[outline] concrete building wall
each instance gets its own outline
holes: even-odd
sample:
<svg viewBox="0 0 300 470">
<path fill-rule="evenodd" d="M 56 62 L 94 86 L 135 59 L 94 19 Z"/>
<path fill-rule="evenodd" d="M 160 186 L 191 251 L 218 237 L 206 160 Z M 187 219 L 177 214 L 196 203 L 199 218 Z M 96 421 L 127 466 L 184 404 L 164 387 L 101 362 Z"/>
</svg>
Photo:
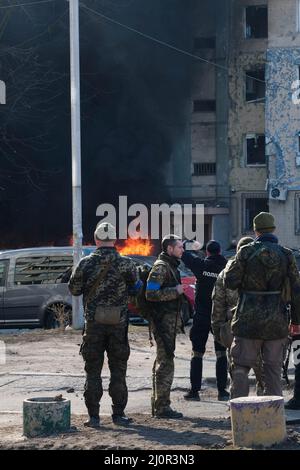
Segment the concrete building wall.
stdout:
<svg viewBox="0 0 300 470">
<path fill-rule="evenodd" d="M 216 49 L 202 49 L 194 52 L 202 57 L 215 63 L 215 67 L 196 60 L 193 66 L 193 81 L 191 95 L 191 160 L 190 164 L 191 178 L 191 196 L 194 201 L 205 203 L 209 233 L 225 245 L 237 240 L 247 233 L 253 233 L 248 223 L 255 207 L 264 207 L 275 215 L 278 228 L 277 232 L 282 243 L 293 248 L 300 248 L 300 105 L 292 104 L 292 82 L 300 78 L 300 0 L 204 0 L 196 3 L 194 37 L 216 37 Z M 249 25 L 246 29 L 246 7 L 268 6 L 268 35 L 260 38 L 249 37 Z M 266 99 L 251 100 L 246 98 L 246 75 L 265 68 Z M 255 141 L 261 136 L 266 135 L 266 158 L 264 163 L 249 164 L 246 158 L 246 138 L 255 135 Z M 216 163 L 216 175 L 193 176 L 194 163 Z M 193 112 L 193 100 L 216 100 L 216 112 Z M 284 202 L 268 197 L 273 188 L 277 188 L 286 196 Z"/>
<path fill-rule="evenodd" d="M 286 1 L 283 9 L 282 1 L 270 0 L 270 10 L 271 28 L 269 46 L 267 54 L 267 76 L 266 121 L 267 151 L 269 158 L 269 190 L 272 196 L 272 189 L 278 189 L 282 195 L 282 200 L 270 198 L 269 207 L 276 219 L 277 233 L 282 243 L 294 249 L 300 249 L 299 214 L 300 166 L 299 156 L 300 152 L 299 136 L 300 128 L 300 104 L 294 104 L 292 98 L 292 83 L 299 79 L 300 55 L 300 35 L 298 31 L 297 9 L 300 5 L 298 1 Z"/>
<path fill-rule="evenodd" d="M 269 206 L 276 219 L 277 233 L 282 243 L 292 248 L 299 249 L 300 242 L 299 231 L 299 199 L 300 179 L 300 166 L 298 168 L 300 116 L 300 106 L 292 103 L 292 82 L 299 79 L 300 51 L 299 18 L 300 1 L 287 0 L 284 4 L 276 0 L 270 0 L 269 4 L 270 12 L 270 32 L 267 56 L 267 76 L 266 121 L 267 151 L 269 158 L 269 191 L 276 187 L 283 195 L 283 201 L 270 199 Z"/>
<path fill-rule="evenodd" d="M 300 7 L 299 0 L 269 0 L 269 31 L 268 48 L 281 47 L 295 47 L 300 46 L 300 37 L 299 33 L 300 29 L 299 14 Z"/>
<path fill-rule="evenodd" d="M 266 197 L 267 165 L 248 165 L 246 157 L 246 136 L 252 134 L 260 135 L 265 133 L 265 104 L 263 100 L 251 102 L 246 102 L 246 73 L 251 74 L 252 70 L 263 68 L 266 58 L 267 39 L 246 39 L 245 34 L 245 7 L 253 5 L 266 5 L 265 1 L 240 0 L 232 2 L 232 22 L 231 29 L 229 69 L 229 122 L 228 135 L 230 158 L 230 168 L 229 183 L 231 196 L 230 213 L 230 231 L 232 243 L 237 241 L 243 235 L 252 231 L 245 229 L 246 215 L 246 198 Z"/>
<path fill-rule="evenodd" d="M 193 104 L 195 100 L 215 100 L 215 68 L 203 61 L 195 59 L 193 66 L 193 75 L 191 99 L 191 167 L 190 169 L 192 177 L 192 198 L 203 201 L 215 198 L 216 190 L 216 179 L 215 175 L 203 176 L 194 176 L 194 163 L 212 163 L 216 162 L 216 143 L 215 112 L 195 112 L 193 109 Z M 216 9 L 215 0 L 210 1 L 204 0 L 205 1 L 195 3 L 193 35 L 193 39 L 202 38 L 215 38 L 215 13 Z M 215 48 L 210 48 L 204 47 L 198 48 L 194 47 L 194 54 L 208 61 L 215 62 Z"/>
<path fill-rule="evenodd" d="M 231 189 L 231 237 L 236 240 L 245 233 L 246 201 L 247 197 L 253 198 L 268 197 L 269 211 L 274 214 L 277 222 L 277 232 L 282 243 L 293 248 L 299 248 L 300 220 L 299 196 L 300 192 L 300 145 L 299 141 L 300 121 L 300 107 L 292 103 L 291 83 L 299 78 L 300 54 L 299 14 L 300 2 L 296 0 L 262 0 L 241 0 L 232 2 L 232 36 L 230 53 L 229 90 L 230 99 L 229 122 L 230 174 L 229 180 Z M 245 39 L 245 9 L 248 5 L 268 5 L 268 39 Z M 245 72 L 265 63 L 266 70 L 266 97 L 265 102 L 248 103 L 245 99 Z M 249 167 L 245 160 L 245 137 L 247 133 L 266 134 L 266 167 Z M 269 198 L 271 188 L 278 188 L 282 194 L 286 194 L 286 201 L 276 200 Z"/>
<path fill-rule="evenodd" d="M 230 49 L 233 50 L 234 49 L 240 53 L 254 53 L 265 52 L 267 48 L 268 40 L 267 38 L 254 39 L 250 39 L 246 38 L 245 13 L 245 8 L 248 6 L 252 6 L 267 5 L 270 0 L 231 0 L 231 34 Z"/>
<path fill-rule="evenodd" d="M 228 162 L 227 128 L 228 102 L 228 78 L 227 69 L 229 38 L 230 0 L 204 0 L 196 3 L 195 15 L 194 38 L 214 39 L 214 45 L 209 47 L 203 47 L 193 50 L 195 54 L 201 57 L 205 61 L 195 60 L 193 72 L 191 127 L 191 153 L 192 197 L 194 201 L 205 204 L 206 210 L 206 235 L 220 239 L 224 248 L 228 248 L 229 240 L 229 225 Z M 215 110 L 208 112 L 193 110 L 193 100 L 210 100 L 215 103 Z M 199 164 L 215 164 L 213 174 L 197 175 L 194 171 L 194 163 Z M 214 64 L 205 63 L 206 59 Z M 220 67 L 214 67 L 215 62 Z"/>
</svg>

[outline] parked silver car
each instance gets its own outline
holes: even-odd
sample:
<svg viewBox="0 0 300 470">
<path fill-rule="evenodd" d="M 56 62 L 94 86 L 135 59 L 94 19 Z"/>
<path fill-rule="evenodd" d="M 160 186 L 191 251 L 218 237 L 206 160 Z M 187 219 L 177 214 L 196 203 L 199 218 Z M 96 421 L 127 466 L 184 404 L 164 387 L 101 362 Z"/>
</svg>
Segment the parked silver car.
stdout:
<svg viewBox="0 0 300 470">
<path fill-rule="evenodd" d="M 48 247 L 44 248 L 33 248 L 14 250 L 0 251 L 0 328 L 7 327 L 41 327 L 50 328 L 54 327 L 60 322 L 69 323 L 71 314 L 71 296 L 68 290 L 66 273 L 70 272 L 73 264 L 73 247 Z"/>
</svg>

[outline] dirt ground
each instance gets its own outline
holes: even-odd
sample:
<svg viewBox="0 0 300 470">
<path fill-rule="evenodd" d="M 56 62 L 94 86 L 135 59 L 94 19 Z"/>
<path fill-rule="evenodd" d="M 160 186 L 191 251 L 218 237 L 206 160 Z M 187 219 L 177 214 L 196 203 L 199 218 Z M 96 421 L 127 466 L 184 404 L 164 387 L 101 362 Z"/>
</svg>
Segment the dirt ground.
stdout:
<svg viewBox="0 0 300 470">
<path fill-rule="evenodd" d="M 137 414 L 131 415 L 135 421 L 129 427 L 123 428 L 112 425 L 111 418 L 105 417 L 101 420 L 102 426 L 100 430 L 87 429 L 83 425 L 83 417 L 72 416 L 72 426 L 69 432 L 57 435 L 28 439 L 21 435 L 20 426 L 6 426 L 0 429 L 0 450 L 112 450 L 175 450 L 179 451 L 190 450 L 239 450 L 233 446 L 231 437 L 230 420 L 225 420 L 190 418 L 185 418 L 179 421 L 163 420 L 156 420 L 149 416 Z M 284 444 L 273 446 L 270 450 L 300 450 L 300 427 L 290 427 L 288 429 L 288 438 Z"/>
<path fill-rule="evenodd" d="M 101 407 L 101 430 L 84 428 L 83 423 L 86 417 L 82 395 L 84 380 L 83 362 L 77 352 L 81 337 L 79 332 L 70 331 L 66 332 L 35 330 L 20 332 L 1 332 L 0 340 L 5 342 L 7 360 L 5 365 L 0 365 L 0 449 L 71 449 L 134 450 L 138 449 L 151 450 L 186 450 L 233 449 L 228 403 L 216 401 L 216 389 L 213 381 L 214 371 L 214 358 L 212 341 L 209 342 L 204 366 L 204 389 L 201 395 L 201 402 L 185 402 L 182 396 L 189 383 L 190 342 L 187 335 L 178 337 L 176 355 L 176 368 L 172 398 L 173 406 L 184 414 L 184 418 L 180 420 L 157 420 L 150 415 L 151 369 L 155 350 L 149 346 L 147 328 L 130 326 L 131 355 L 128 370 L 129 399 L 127 412 L 133 419 L 133 423 L 127 427 L 116 426 L 112 422 L 110 414 L 110 400 L 107 393 L 109 374 L 106 363 L 103 370 L 104 395 Z M 22 435 L 22 403 L 25 398 L 31 397 L 54 396 L 60 393 L 71 400 L 72 414 L 70 431 L 62 434 L 28 439 Z M 288 426 L 288 440 L 274 449 L 300 450 L 300 425 Z"/>
</svg>

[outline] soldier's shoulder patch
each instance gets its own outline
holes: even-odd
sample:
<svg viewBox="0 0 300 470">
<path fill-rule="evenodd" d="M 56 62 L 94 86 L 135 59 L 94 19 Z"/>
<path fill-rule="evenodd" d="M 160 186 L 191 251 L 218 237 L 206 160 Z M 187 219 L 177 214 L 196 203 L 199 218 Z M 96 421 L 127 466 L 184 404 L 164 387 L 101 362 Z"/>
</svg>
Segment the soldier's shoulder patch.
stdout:
<svg viewBox="0 0 300 470">
<path fill-rule="evenodd" d="M 163 281 L 166 276 L 167 272 L 167 268 L 164 264 L 158 263 L 159 264 L 154 264 L 151 270 L 149 275 L 149 279 L 156 279 L 160 281 L 160 282 Z"/>
<path fill-rule="evenodd" d="M 166 273 L 168 270 L 168 268 L 164 262 L 158 261 L 159 262 L 155 262 L 152 268 L 152 271 L 155 272 L 162 273 Z"/>
</svg>

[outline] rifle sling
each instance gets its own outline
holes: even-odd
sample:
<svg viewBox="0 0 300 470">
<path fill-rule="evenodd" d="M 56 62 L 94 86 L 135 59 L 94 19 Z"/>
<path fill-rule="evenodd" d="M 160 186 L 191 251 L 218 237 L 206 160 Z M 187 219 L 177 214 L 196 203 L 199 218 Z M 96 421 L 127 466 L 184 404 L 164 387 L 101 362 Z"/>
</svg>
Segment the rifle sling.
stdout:
<svg viewBox="0 0 300 470">
<path fill-rule="evenodd" d="M 85 300 L 85 307 L 86 307 L 91 298 L 94 294 L 98 285 L 102 282 L 106 275 L 111 265 L 110 263 L 105 266 L 105 267 L 98 276 L 94 282 Z"/>
</svg>

